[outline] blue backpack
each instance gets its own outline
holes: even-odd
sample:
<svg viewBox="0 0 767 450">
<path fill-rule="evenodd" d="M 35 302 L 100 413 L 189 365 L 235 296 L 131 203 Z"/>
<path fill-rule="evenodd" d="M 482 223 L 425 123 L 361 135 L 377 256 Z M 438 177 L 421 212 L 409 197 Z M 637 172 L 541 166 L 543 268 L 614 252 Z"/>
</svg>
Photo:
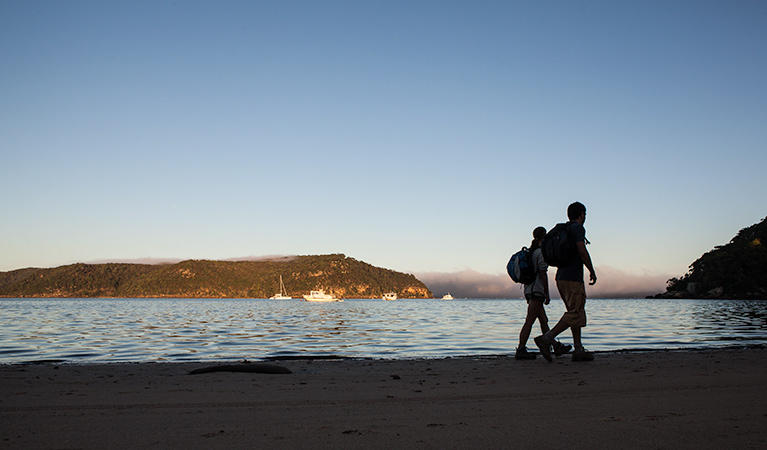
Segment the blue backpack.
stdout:
<svg viewBox="0 0 767 450">
<path fill-rule="evenodd" d="M 507 271 L 511 279 L 517 283 L 526 284 L 530 284 L 534 282 L 537 274 L 533 266 L 532 253 L 527 247 L 523 247 L 520 251 L 512 255 L 507 265 Z"/>
</svg>

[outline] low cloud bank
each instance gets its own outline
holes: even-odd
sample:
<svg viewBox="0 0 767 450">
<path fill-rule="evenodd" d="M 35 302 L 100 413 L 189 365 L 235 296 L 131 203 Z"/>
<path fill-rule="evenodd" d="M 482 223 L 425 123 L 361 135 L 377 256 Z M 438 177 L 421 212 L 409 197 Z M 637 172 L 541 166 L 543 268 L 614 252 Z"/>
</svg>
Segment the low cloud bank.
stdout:
<svg viewBox="0 0 767 450">
<path fill-rule="evenodd" d="M 448 292 L 456 298 L 523 298 L 523 293 L 520 285 L 515 283 L 505 274 L 486 274 L 470 270 L 448 273 L 440 272 L 424 272 L 415 274 L 433 293 L 437 297 L 441 297 Z M 598 282 L 593 286 L 587 286 L 587 295 L 592 298 L 642 298 L 649 295 L 665 292 L 666 282 L 672 275 L 665 274 L 631 273 L 609 266 L 596 267 Z M 550 291 L 553 298 L 560 298 L 553 279 L 557 269 L 551 269 L 549 273 Z M 587 277 L 589 272 L 585 271 Z"/>
<path fill-rule="evenodd" d="M 174 258 L 155 258 L 147 257 L 145 258 L 108 259 L 89 261 L 85 264 L 102 264 L 111 263 L 134 264 L 146 264 L 151 265 L 174 264 L 188 259 Z M 240 257 L 221 259 L 221 261 L 239 262 L 244 261 L 290 261 L 297 257 L 293 255 L 268 255 L 264 256 L 250 256 Z"/>
<path fill-rule="evenodd" d="M 438 272 L 426 272 L 413 274 L 430 289 L 435 297 L 441 297 L 447 293 L 449 293 L 456 298 L 517 298 L 522 296 L 521 291 L 513 281 L 506 274 L 500 275 L 487 274 L 469 270 L 457 272 L 446 273 Z"/>
<path fill-rule="evenodd" d="M 281 261 L 285 262 L 290 261 L 297 257 L 293 255 L 267 255 L 265 256 L 250 256 L 224 259 L 224 261 L 231 261 L 235 262 L 246 261 Z"/>
<path fill-rule="evenodd" d="M 669 274 L 637 273 L 626 272 L 616 268 L 608 266 L 596 267 L 598 282 L 593 286 L 587 286 L 587 292 L 589 296 L 597 298 L 642 298 L 648 295 L 654 295 L 666 291 L 666 281 L 674 276 Z"/>
<path fill-rule="evenodd" d="M 84 264 L 107 264 L 111 263 L 120 264 L 142 264 L 151 265 L 174 264 L 183 260 L 179 258 L 157 258 L 148 257 L 144 258 L 134 258 L 112 259 L 103 259 L 87 261 L 83 261 Z"/>
</svg>

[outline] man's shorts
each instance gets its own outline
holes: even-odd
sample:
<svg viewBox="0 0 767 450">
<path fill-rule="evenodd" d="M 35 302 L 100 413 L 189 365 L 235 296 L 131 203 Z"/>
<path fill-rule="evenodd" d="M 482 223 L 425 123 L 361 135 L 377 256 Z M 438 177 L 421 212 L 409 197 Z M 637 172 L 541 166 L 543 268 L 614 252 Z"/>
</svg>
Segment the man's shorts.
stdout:
<svg viewBox="0 0 767 450">
<path fill-rule="evenodd" d="M 561 319 L 568 325 L 578 327 L 586 327 L 587 323 L 585 308 L 586 299 L 585 284 L 584 282 L 557 280 L 556 283 L 561 297 L 565 304 L 567 311 Z"/>
</svg>

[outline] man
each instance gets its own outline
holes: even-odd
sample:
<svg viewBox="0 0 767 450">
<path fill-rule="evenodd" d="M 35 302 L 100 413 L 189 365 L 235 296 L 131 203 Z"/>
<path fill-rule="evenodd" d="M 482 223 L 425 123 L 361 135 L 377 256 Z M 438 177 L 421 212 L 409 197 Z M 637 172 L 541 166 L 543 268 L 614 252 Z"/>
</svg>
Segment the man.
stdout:
<svg viewBox="0 0 767 450">
<path fill-rule="evenodd" d="M 590 256 L 586 248 L 585 229 L 583 225 L 586 219 L 586 208 L 582 203 L 576 202 L 569 205 L 567 212 L 569 220 L 568 225 L 568 234 L 575 244 L 576 254 L 569 262 L 558 268 L 556 276 L 556 283 L 561 297 L 565 304 L 567 310 L 553 329 L 543 335 L 536 337 L 534 340 L 546 360 L 552 361 L 550 346 L 555 342 L 556 336 L 568 328 L 571 329 L 575 349 L 572 357 L 572 361 L 590 361 L 594 359 L 594 355 L 584 349 L 581 339 L 581 329 L 587 325 L 585 308 L 586 296 L 583 270 L 584 264 L 590 273 L 590 285 L 595 285 L 597 278 Z"/>
</svg>

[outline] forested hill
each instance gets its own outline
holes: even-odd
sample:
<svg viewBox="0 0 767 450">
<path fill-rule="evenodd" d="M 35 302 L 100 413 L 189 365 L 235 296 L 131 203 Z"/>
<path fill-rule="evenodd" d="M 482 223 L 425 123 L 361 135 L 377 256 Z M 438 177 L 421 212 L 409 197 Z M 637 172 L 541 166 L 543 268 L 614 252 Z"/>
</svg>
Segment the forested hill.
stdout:
<svg viewBox="0 0 767 450">
<path fill-rule="evenodd" d="M 429 298 L 433 295 L 426 286 L 412 275 L 381 268 L 338 254 L 327 255 L 286 257 L 268 260 L 232 262 L 227 261 L 191 260 L 172 264 L 156 265 L 115 263 L 103 264 L 77 264 L 45 269 L 30 268 L 0 273 L 0 297 L 55 297 L 76 298 L 99 297 L 136 298 L 149 297 L 180 298 L 269 298 L 279 291 L 279 277 L 282 276 L 288 295 L 299 298 L 311 290 L 322 289 L 344 298 L 376 298 L 387 292 L 395 292 L 400 298 Z"/>
<path fill-rule="evenodd" d="M 689 272 L 680 279 L 674 278 L 668 281 L 667 292 L 656 296 L 660 298 L 718 298 L 741 299 L 767 299 L 767 216 L 761 222 L 741 230 L 728 244 L 716 247 L 691 264 Z"/>
</svg>

